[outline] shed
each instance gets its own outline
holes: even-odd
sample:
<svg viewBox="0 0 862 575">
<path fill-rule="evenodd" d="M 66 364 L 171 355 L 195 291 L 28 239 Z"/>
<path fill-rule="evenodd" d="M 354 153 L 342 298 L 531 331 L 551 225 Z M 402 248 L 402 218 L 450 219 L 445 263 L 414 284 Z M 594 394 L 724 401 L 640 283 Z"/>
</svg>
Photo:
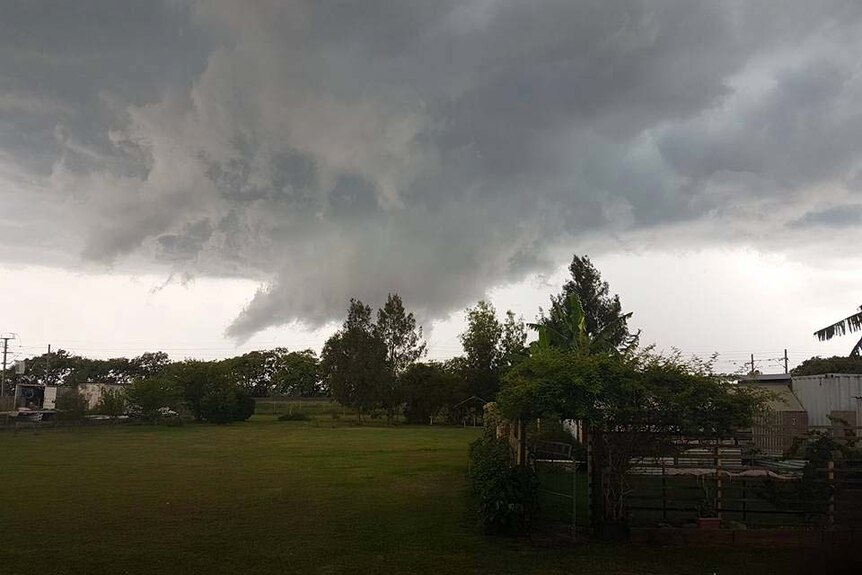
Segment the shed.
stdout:
<svg viewBox="0 0 862 575">
<path fill-rule="evenodd" d="M 833 426 L 833 418 L 838 418 L 846 422 L 849 427 L 856 427 L 862 425 L 859 400 L 862 395 L 862 374 L 846 374 L 828 373 L 830 374 L 792 377 L 792 391 L 809 413 L 809 421 L 812 426 Z"/>
<path fill-rule="evenodd" d="M 755 387 L 771 393 L 767 405 L 767 412 L 756 417 L 752 430 L 752 440 L 755 447 L 765 455 L 780 456 L 785 455 L 794 444 L 795 438 L 805 435 L 808 431 L 809 417 L 805 408 L 793 391 L 791 385 L 791 376 L 787 374 L 762 374 L 739 380 L 739 385 Z"/>
</svg>

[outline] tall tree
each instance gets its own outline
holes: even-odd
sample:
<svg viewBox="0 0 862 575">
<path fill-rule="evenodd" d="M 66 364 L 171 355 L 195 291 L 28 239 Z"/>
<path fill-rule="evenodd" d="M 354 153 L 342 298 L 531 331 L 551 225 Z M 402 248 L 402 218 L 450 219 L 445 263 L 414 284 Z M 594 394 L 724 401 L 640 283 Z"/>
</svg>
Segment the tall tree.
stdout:
<svg viewBox="0 0 862 575">
<path fill-rule="evenodd" d="M 478 302 L 476 306 L 467 310 L 467 328 L 460 336 L 465 353 L 465 375 L 468 381 L 468 390 L 474 395 L 491 402 L 498 391 L 500 383 L 499 365 L 500 359 L 500 350 L 499 346 L 503 331 L 502 326 L 496 316 L 496 311 L 492 304 L 483 300 Z"/>
<path fill-rule="evenodd" d="M 848 332 L 853 333 L 862 330 L 862 306 L 860 306 L 859 311 L 831 325 L 816 331 L 814 335 L 821 341 L 829 340 L 836 336 L 844 335 Z M 862 337 L 851 350 L 849 357 L 859 357 L 862 353 Z"/>
<path fill-rule="evenodd" d="M 322 394 L 321 377 L 318 359 L 314 351 L 309 349 L 298 352 L 290 352 L 279 356 L 273 376 L 272 384 L 274 389 L 280 393 L 303 397 L 310 397 Z"/>
<path fill-rule="evenodd" d="M 543 312 L 536 325 L 545 327 L 550 345 L 578 348 L 589 353 L 609 351 L 623 351 L 632 349 L 637 346 L 639 334 L 630 334 L 627 324 L 633 313 L 622 313 L 620 300 L 617 294 L 611 295 L 608 283 L 601 280 L 601 275 L 587 256 L 580 257 L 575 255 L 569 268 L 572 278 L 564 285 L 561 293 L 551 297 L 551 304 L 546 317 Z"/>
<path fill-rule="evenodd" d="M 394 376 L 397 377 L 404 373 L 408 367 L 422 357 L 426 351 L 426 345 L 422 338 L 422 327 L 417 325 L 414 315 L 405 311 L 401 297 L 397 294 L 389 294 L 386 303 L 377 313 L 376 331 L 387 347 L 387 359 Z"/>
<path fill-rule="evenodd" d="M 360 300 L 351 299 L 347 318 L 341 330 L 337 332 L 325 343 L 321 356 L 322 373 L 334 399 L 346 406 L 356 409 L 360 418 L 363 412 L 382 405 L 381 389 L 389 389 L 391 374 L 387 360 L 387 348 L 385 342 L 379 337 L 371 318 L 371 308 L 365 305 Z"/>
<path fill-rule="evenodd" d="M 514 313 L 510 310 L 506 312 L 506 318 L 502 325 L 502 331 L 499 346 L 499 362 L 502 370 L 508 370 L 526 357 L 527 353 L 526 341 L 527 337 L 526 325 L 522 317 L 516 318 Z"/>
</svg>

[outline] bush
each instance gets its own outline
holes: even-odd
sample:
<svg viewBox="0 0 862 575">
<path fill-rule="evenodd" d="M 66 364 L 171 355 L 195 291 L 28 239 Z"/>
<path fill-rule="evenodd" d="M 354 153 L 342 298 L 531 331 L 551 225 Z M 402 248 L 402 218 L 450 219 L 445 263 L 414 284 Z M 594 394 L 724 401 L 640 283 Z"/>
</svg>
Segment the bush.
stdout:
<svg viewBox="0 0 862 575">
<path fill-rule="evenodd" d="M 312 417 L 308 414 L 303 412 L 296 412 L 282 415 L 277 419 L 280 421 L 310 421 Z M 333 414 L 334 416 L 338 414 Z"/>
<path fill-rule="evenodd" d="M 246 421 L 254 414 L 256 407 L 256 401 L 247 390 L 240 388 L 235 389 L 236 397 L 236 406 L 233 419 L 235 421 Z"/>
<path fill-rule="evenodd" d="M 202 419 L 210 423 L 225 424 L 233 421 L 237 408 L 237 399 L 235 391 L 232 387 L 225 385 L 217 385 L 209 388 L 203 395 L 200 401 L 200 414 Z"/>
<path fill-rule="evenodd" d="M 112 417 L 116 417 L 124 414 L 126 410 L 126 402 L 124 392 L 118 389 L 106 389 L 102 394 L 94 410 L 95 413 Z"/>
<path fill-rule="evenodd" d="M 166 408 L 173 411 L 179 406 L 181 390 L 171 381 L 164 378 L 153 377 L 136 379 L 126 390 L 126 399 L 128 403 L 130 413 L 137 414 L 145 421 L 159 421 L 162 417 L 162 411 Z"/>
<path fill-rule="evenodd" d="M 470 484 L 477 501 L 480 521 L 487 532 L 492 533 L 514 535 L 528 531 L 538 506 L 538 478 L 533 470 L 524 466 L 512 466 L 513 458 L 507 442 L 487 435 L 470 445 Z"/>
<path fill-rule="evenodd" d="M 56 400 L 56 408 L 58 412 L 58 418 L 63 421 L 78 421 L 83 420 L 86 414 L 88 405 L 85 397 L 80 392 L 76 386 L 69 388 L 61 388 L 60 392 Z"/>
<path fill-rule="evenodd" d="M 235 421 L 243 421 L 248 419 L 254 412 L 256 404 L 249 392 L 242 388 L 223 383 L 216 383 L 208 386 L 200 401 L 200 415 L 203 420 L 211 423 L 224 424 Z"/>
</svg>

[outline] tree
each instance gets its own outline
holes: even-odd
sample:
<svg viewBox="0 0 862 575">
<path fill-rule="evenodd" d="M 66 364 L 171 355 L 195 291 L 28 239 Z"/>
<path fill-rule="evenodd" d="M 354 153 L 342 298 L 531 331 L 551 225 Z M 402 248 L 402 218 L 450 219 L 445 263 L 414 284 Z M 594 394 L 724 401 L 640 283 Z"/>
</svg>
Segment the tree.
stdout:
<svg viewBox="0 0 862 575">
<path fill-rule="evenodd" d="M 511 311 L 507 311 L 505 320 L 502 325 L 502 331 L 499 346 L 500 356 L 499 360 L 501 369 L 505 371 L 517 364 L 527 356 L 527 352 L 526 341 L 527 337 L 526 326 L 522 318 L 515 318 L 515 314 Z"/>
<path fill-rule="evenodd" d="M 236 421 L 243 421 L 249 418 L 254 412 L 255 402 L 249 391 L 237 385 L 224 381 L 212 383 L 208 386 L 200 402 L 200 412 L 203 420 L 211 423 L 224 424 Z"/>
<path fill-rule="evenodd" d="M 274 368 L 280 354 L 288 352 L 281 347 L 271 351 L 252 351 L 236 357 L 226 359 L 222 362 L 227 373 L 228 379 L 240 386 L 250 391 L 254 397 L 264 397 L 268 395 L 271 387 Z"/>
<path fill-rule="evenodd" d="M 227 369 L 223 363 L 194 360 L 186 360 L 175 364 L 170 369 L 170 378 L 181 392 L 185 403 L 194 418 L 199 421 L 205 420 L 203 404 L 203 399 L 213 387 L 226 387 L 229 382 Z"/>
<path fill-rule="evenodd" d="M 827 341 L 838 335 L 844 335 L 848 332 L 853 333 L 862 330 L 862 306 L 860 306 L 859 311 L 831 325 L 816 331 L 814 334 L 820 341 Z M 862 337 L 851 350 L 849 357 L 862 357 Z"/>
<path fill-rule="evenodd" d="M 674 438 L 681 436 L 725 437 L 735 429 L 749 427 L 753 417 L 766 400 L 761 391 L 754 388 L 735 386 L 701 369 L 702 364 L 682 363 L 677 355 L 669 358 L 646 356 L 626 358 L 603 355 L 585 355 L 571 349 L 545 347 L 536 350 L 507 376 L 506 384 L 499 397 L 500 408 L 511 419 L 545 417 L 581 420 L 588 424 L 593 440 L 596 468 L 602 472 L 594 484 L 603 486 L 602 497 L 605 521 L 623 522 L 626 516 L 624 505 L 628 474 L 640 458 L 672 455 L 675 449 Z"/>
<path fill-rule="evenodd" d="M 393 374 L 396 378 L 405 372 L 408 367 L 424 355 L 426 351 L 426 345 L 422 338 L 422 326 L 417 327 L 413 312 L 406 314 L 401 297 L 397 294 L 389 294 L 385 305 L 379 309 L 377 314 L 376 331 L 378 337 L 382 339 L 387 348 L 387 360 Z"/>
<path fill-rule="evenodd" d="M 467 308 L 467 328 L 460 336 L 465 353 L 466 374 L 470 393 L 487 401 L 493 400 L 499 388 L 500 381 L 499 376 L 500 351 L 499 346 L 502 335 L 503 329 L 496 316 L 496 312 L 492 304 L 482 300 L 473 308 Z"/>
<path fill-rule="evenodd" d="M 272 380 L 272 388 L 279 393 L 302 397 L 314 397 L 322 394 L 320 366 L 316 354 L 311 349 L 298 352 L 290 352 L 279 356 L 275 365 Z"/>
<path fill-rule="evenodd" d="M 400 386 L 405 404 L 404 415 L 409 423 L 430 423 L 432 418 L 436 417 L 444 407 L 451 405 L 460 401 L 459 387 L 461 382 L 456 375 L 446 370 L 445 365 L 434 362 L 427 363 L 416 363 L 412 365 L 402 374 Z"/>
<path fill-rule="evenodd" d="M 132 376 L 140 378 L 155 377 L 161 376 L 166 370 L 171 363 L 168 354 L 162 351 L 155 352 L 146 352 L 139 356 L 129 360 L 129 367 Z"/>
<path fill-rule="evenodd" d="M 857 374 L 862 373 L 862 357 L 858 356 L 835 356 L 827 358 L 822 358 L 818 356 L 807 359 L 790 371 L 793 376 L 818 375 L 829 373 L 844 373 Z"/>
<path fill-rule="evenodd" d="M 112 417 L 117 417 L 124 414 L 126 410 L 126 404 L 125 393 L 119 389 L 104 389 L 94 410 L 95 413 Z"/>
<path fill-rule="evenodd" d="M 136 378 L 126 389 L 126 399 L 131 409 L 140 414 L 141 418 L 148 421 L 154 421 L 159 419 L 162 408 L 174 410 L 178 408 L 182 400 L 182 389 L 171 379 L 164 377 Z"/>
<path fill-rule="evenodd" d="M 356 409 L 360 418 L 362 413 L 383 405 L 382 391 L 390 388 L 391 371 L 387 359 L 388 350 L 386 344 L 379 336 L 371 318 L 371 308 L 365 305 L 360 300 L 351 299 L 347 318 L 342 328 L 325 343 L 321 356 L 322 373 L 334 399 L 346 406 Z"/>
<path fill-rule="evenodd" d="M 551 297 L 551 305 L 546 316 L 542 313 L 535 327 L 541 326 L 546 330 L 550 345 L 567 345 L 571 347 L 580 347 L 584 352 L 585 344 L 589 343 L 590 348 L 589 353 L 616 351 L 626 352 L 636 348 L 639 334 L 629 334 L 627 322 L 632 317 L 631 313 L 622 314 L 619 295 L 610 296 L 608 283 L 603 281 L 599 272 L 587 256 L 580 257 L 575 255 L 569 269 L 573 278 L 564 285 L 561 293 Z"/>
</svg>

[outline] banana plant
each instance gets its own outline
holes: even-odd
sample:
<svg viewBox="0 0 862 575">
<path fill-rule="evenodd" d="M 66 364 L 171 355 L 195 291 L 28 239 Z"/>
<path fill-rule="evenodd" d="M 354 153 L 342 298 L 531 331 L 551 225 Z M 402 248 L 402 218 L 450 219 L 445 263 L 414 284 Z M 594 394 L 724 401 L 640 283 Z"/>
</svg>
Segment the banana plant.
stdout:
<svg viewBox="0 0 862 575">
<path fill-rule="evenodd" d="M 551 347 L 572 350 L 584 355 L 595 353 L 624 353 L 628 350 L 618 350 L 610 342 L 609 336 L 616 326 L 608 325 L 595 334 L 588 333 L 586 327 L 586 315 L 577 294 L 572 293 L 565 301 L 563 309 L 557 309 L 556 322 L 546 321 L 527 325 L 538 333 L 538 340 L 531 344 L 531 349 L 545 349 Z M 633 314 L 629 313 L 621 316 L 617 321 L 625 321 Z"/>
<path fill-rule="evenodd" d="M 826 341 L 831 339 L 836 336 L 844 335 L 848 332 L 852 333 L 858 331 L 862 330 L 862 306 L 860 306 L 858 312 L 833 324 L 816 331 L 814 334 L 820 341 Z M 850 357 L 860 357 L 862 354 L 862 338 L 851 348 Z"/>
</svg>

